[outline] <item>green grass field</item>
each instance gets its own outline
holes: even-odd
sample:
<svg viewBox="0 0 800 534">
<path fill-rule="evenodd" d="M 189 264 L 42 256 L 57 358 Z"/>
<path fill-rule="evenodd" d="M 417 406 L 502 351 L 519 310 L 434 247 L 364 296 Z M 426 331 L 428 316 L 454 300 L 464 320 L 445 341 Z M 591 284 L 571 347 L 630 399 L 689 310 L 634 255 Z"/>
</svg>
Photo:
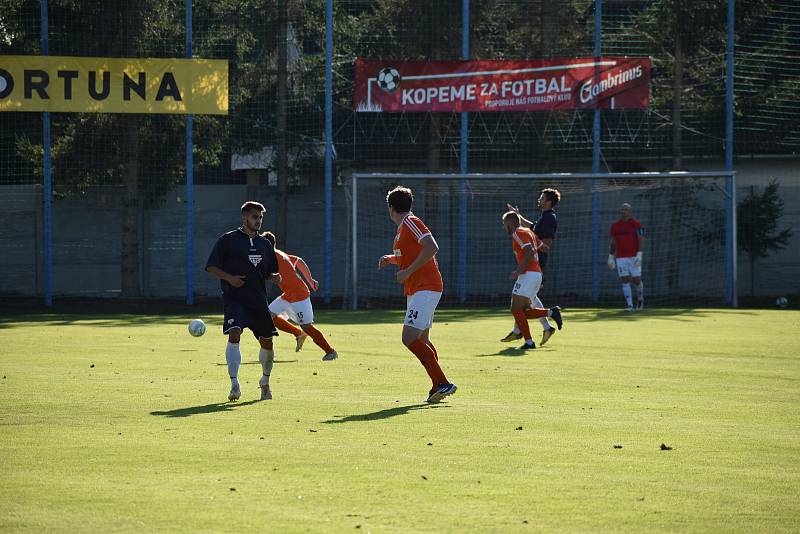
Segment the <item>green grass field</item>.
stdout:
<svg viewBox="0 0 800 534">
<path fill-rule="evenodd" d="M 460 386 L 457 394 L 437 406 L 424 404 L 429 382 L 420 364 L 399 344 L 401 311 L 318 312 L 318 323 L 341 356 L 336 362 L 321 362 L 321 352 L 311 342 L 297 355 L 289 335 L 277 339 L 272 401 L 258 402 L 257 342 L 249 335 L 243 337 L 242 400 L 230 404 L 219 315 L 206 317 L 210 330 L 200 339 L 187 335 L 188 316 L 52 315 L 0 316 L 0 531 L 370 532 L 721 532 L 798 532 L 800 518 L 800 312 L 740 310 L 649 310 L 633 316 L 609 310 L 567 310 L 564 329 L 544 348 L 523 354 L 498 341 L 512 326 L 508 312 L 469 309 L 439 311 L 432 335 L 449 378 Z"/>
</svg>

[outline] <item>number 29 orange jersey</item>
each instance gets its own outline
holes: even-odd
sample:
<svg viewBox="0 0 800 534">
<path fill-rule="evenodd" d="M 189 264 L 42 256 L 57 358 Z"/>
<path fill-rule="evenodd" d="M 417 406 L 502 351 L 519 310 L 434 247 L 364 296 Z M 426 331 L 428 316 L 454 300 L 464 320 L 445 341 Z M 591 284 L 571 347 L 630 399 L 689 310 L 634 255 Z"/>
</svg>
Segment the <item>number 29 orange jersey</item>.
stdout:
<svg viewBox="0 0 800 534">
<path fill-rule="evenodd" d="M 541 272 L 541 268 L 538 259 L 538 249 L 541 245 L 541 241 L 536 236 L 530 229 L 523 227 L 518 227 L 512 235 L 512 247 L 518 264 L 523 260 L 526 246 L 533 247 L 534 254 L 532 258 L 525 268 L 525 272 Z"/>
</svg>

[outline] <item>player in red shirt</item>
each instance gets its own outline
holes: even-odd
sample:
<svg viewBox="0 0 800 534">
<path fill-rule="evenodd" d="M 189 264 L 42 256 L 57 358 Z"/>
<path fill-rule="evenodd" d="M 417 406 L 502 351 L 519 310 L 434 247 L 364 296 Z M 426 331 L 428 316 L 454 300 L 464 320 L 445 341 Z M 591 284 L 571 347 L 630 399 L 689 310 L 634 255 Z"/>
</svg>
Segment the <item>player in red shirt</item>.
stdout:
<svg viewBox="0 0 800 534">
<path fill-rule="evenodd" d="M 610 252 L 608 259 L 608 265 L 610 269 L 616 269 L 622 285 L 622 290 L 627 304 L 626 311 L 642 310 L 644 305 L 643 294 L 643 286 L 641 278 L 642 256 L 642 250 L 644 243 L 644 229 L 639 221 L 631 217 L 631 204 L 623 203 L 620 209 L 621 218 L 612 224 L 610 232 L 611 237 Z M 631 283 L 637 292 L 637 303 L 634 309 L 632 298 Z"/>
<path fill-rule="evenodd" d="M 440 367 L 436 349 L 430 340 L 430 335 L 434 313 L 443 292 L 443 282 L 435 256 L 439 249 L 434 237 L 422 221 L 411 212 L 413 197 L 412 191 L 404 187 L 398 187 L 388 192 L 386 199 L 390 218 L 398 227 L 393 244 L 393 254 L 382 256 L 379 260 L 378 268 L 382 269 L 389 264 L 395 264 L 399 269 L 396 274 L 396 280 L 404 285 L 404 292 L 407 298 L 407 306 L 402 334 L 402 342 L 419 360 L 425 368 L 433 384 L 426 402 L 432 403 L 439 402 L 445 397 L 455 393 L 457 386 L 449 381 Z"/>
<path fill-rule="evenodd" d="M 297 256 L 287 254 L 279 249 L 275 249 L 281 279 L 279 286 L 283 293 L 268 305 L 276 328 L 292 334 L 296 337 L 296 351 L 300 350 L 306 338 L 310 336 L 316 345 L 324 351 L 323 361 L 330 361 L 338 358 L 338 354 L 329 344 L 322 333 L 314 325 L 314 316 L 310 296 L 309 285 L 314 292 L 318 289 L 318 282 L 313 278 L 307 265 L 303 259 Z M 274 244 L 276 239 L 272 232 L 265 232 L 261 235 Z M 300 325 L 300 329 L 291 324 L 285 317 Z"/>
<path fill-rule="evenodd" d="M 525 342 L 521 349 L 535 349 L 536 345 L 532 339 L 528 323 L 528 318 L 552 317 L 560 331 L 562 327 L 562 321 L 560 307 L 556 306 L 549 309 L 534 307 L 532 301 L 536 298 L 542 279 L 542 274 L 538 259 L 538 251 L 544 248 L 544 243 L 529 229 L 521 226 L 520 214 L 510 210 L 503 215 L 502 220 L 506 230 L 512 239 L 512 246 L 517 262 L 517 267 L 509 277 L 516 281 L 512 291 L 511 312 Z"/>
</svg>

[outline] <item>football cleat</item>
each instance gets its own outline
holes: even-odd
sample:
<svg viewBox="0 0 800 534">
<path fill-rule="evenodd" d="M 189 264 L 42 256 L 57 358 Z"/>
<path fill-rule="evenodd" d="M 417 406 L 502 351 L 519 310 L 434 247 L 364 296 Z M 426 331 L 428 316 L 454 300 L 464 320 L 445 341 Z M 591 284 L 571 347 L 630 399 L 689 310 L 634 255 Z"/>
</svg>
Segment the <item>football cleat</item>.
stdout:
<svg viewBox="0 0 800 534">
<path fill-rule="evenodd" d="M 431 403 L 437 403 L 441 401 L 444 397 L 451 395 L 455 393 L 457 389 L 456 385 L 452 383 L 442 384 L 436 388 L 432 389 L 429 393 L 429 396 L 426 402 Z"/>
<path fill-rule="evenodd" d="M 558 330 L 562 330 L 563 322 L 561 314 L 561 309 L 559 306 L 555 306 L 550 309 L 550 316 L 556 323 Z"/>
<path fill-rule="evenodd" d="M 644 303 L 643 300 L 638 300 L 637 304 L 636 309 L 641 311 L 644 307 Z"/>
<path fill-rule="evenodd" d="M 507 335 L 501 339 L 501 342 L 510 342 L 521 339 L 522 338 L 522 334 L 520 333 L 516 333 L 512 331 Z"/>
<path fill-rule="evenodd" d="M 326 354 L 322 357 L 323 362 L 324 361 L 330 361 L 334 360 L 338 358 L 338 354 L 335 350 L 331 352 Z"/>
<path fill-rule="evenodd" d="M 299 352 L 302 348 L 303 345 L 305 341 L 308 336 L 309 335 L 304 332 L 300 332 L 302 333 L 297 336 L 296 337 L 296 352 Z"/>
<path fill-rule="evenodd" d="M 549 328 L 551 329 L 544 330 L 542 336 L 542 338 L 540 342 L 540 346 L 543 346 L 552 336 L 556 332 L 556 328 Z"/>
<path fill-rule="evenodd" d="M 228 397 L 229 401 L 235 401 L 239 399 L 241 395 L 240 386 L 241 385 L 237 384 L 232 386 Z"/>
<path fill-rule="evenodd" d="M 521 350 L 531 350 L 536 349 L 536 344 L 531 339 L 531 343 L 529 345 L 526 341 L 522 346 L 518 348 Z"/>
<path fill-rule="evenodd" d="M 627 306 L 629 307 L 626 307 L 624 311 L 629 312 L 633 312 L 634 310 L 635 309 L 631 306 Z"/>
<path fill-rule="evenodd" d="M 267 376 L 264 374 L 260 380 L 261 397 L 260 395 L 260 400 L 272 400 L 272 396 Z"/>
</svg>

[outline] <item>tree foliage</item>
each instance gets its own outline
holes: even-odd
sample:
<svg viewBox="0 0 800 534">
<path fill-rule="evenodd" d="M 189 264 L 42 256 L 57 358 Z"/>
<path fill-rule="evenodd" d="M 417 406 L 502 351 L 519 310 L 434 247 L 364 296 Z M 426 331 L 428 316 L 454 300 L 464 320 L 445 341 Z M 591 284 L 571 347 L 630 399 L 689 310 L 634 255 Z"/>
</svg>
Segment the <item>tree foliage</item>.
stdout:
<svg viewBox="0 0 800 534">
<path fill-rule="evenodd" d="M 791 228 L 778 230 L 779 222 L 784 210 L 784 202 L 779 194 L 779 183 L 774 179 L 760 194 L 754 190 L 738 204 L 737 225 L 738 245 L 753 259 L 767 258 L 771 252 L 784 249 L 788 244 L 793 233 Z"/>
</svg>

